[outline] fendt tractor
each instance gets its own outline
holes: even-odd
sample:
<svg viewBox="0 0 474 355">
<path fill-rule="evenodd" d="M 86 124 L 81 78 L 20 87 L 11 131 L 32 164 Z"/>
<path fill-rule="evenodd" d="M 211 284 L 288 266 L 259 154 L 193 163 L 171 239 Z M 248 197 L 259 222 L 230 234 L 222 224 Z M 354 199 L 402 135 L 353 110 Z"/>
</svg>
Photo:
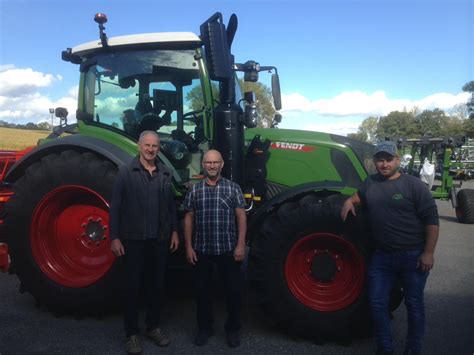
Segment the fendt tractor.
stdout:
<svg viewBox="0 0 474 355">
<path fill-rule="evenodd" d="M 342 203 L 373 170 L 372 161 L 373 146 L 345 137 L 322 133 L 275 128 L 282 116 L 275 115 L 273 128 L 256 128 L 256 103 L 252 92 L 241 93 L 236 72 L 242 72 L 245 81 L 256 82 L 260 72 L 270 72 L 275 111 L 282 107 L 277 69 L 249 60 L 244 63 L 235 62 L 231 47 L 237 27 L 237 17 L 232 15 L 226 27 L 219 12 L 200 25 L 200 36 L 190 33 L 150 33 L 109 38 L 105 32 L 106 15 L 97 14 L 95 19 L 99 26 L 99 39 L 68 49 L 62 53 L 63 60 L 79 66 L 80 76 L 76 125 L 62 125 L 30 151 L 11 155 L 16 161 L 4 178 L 1 200 L 1 237 L 3 256 L 7 244 L 11 259 L 10 272 L 19 276 L 21 292 L 29 292 L 41 306 L 56 314 L 91 315 L 109 311 L 120 287 L 119 278 L 121 263 L 110 251 L 108 214 L 112 188 L 119 167 L 137 155 L 137 139 L 143 130 L 155 130 L 162 140 L 159 159 L 173 170 L 173 184 L 179 213 L 183 215 L 181 205 L 189 185 L 202 179 L 201 161 L 204 153 L 211 148 L 220 150 L 226 163 L 222 174 L 241 186 L 247 200 L 248 226 L 248 260 L 247 277 L 266 316 L 273 324 L 295 335 L 313 338 L 354 336 L 370 328 L 366 295 L 366 261 L 370 252 L 367 225 L 362 213 L 343 224 L 338 214 Z M 56 114 L 65 122 L 67 111 L 58 107 Z M 393 307 L 400 303 L 401 295 L 395 289 Z"/>
</svg>

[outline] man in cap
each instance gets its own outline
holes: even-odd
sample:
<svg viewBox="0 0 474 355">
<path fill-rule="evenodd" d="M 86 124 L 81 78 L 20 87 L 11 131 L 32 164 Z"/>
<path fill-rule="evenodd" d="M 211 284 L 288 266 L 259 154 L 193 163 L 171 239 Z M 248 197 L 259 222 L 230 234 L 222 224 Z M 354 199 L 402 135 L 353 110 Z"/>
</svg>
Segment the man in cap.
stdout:
<svg viewBox="0 0 474 355">
<path fill-rule="evenodd" d="M 400 160 L 395 143 L 389 140 L 378 143 L 373 157 L 377 174 L 368 177 L 353 196 L 346 200 L 341 211 L 341 218 L 345 221 L 349 212 L 356 216 L 355 205 L 359 204 L 367 209 L 375 245 L 375 250 L 370 261 L 368 271 L 369 300 L 374 326 L 377 345 L 377 354 L 393 354 L 389 309 L 390 294 L 396 280 L 400 280 L 402 284 L 408 316 L 408 328 L 404 354 L 417 354 L 421 352 L 422 338 L 424 334 L 425 324 L 423 293 L 428 275 L 434 264 L 434 253 L 439 231 L 439 222 L 437 208 L 429 190 L 423 182 L 414 176 L 403 174 L 399 172 Z"/>
</svg>

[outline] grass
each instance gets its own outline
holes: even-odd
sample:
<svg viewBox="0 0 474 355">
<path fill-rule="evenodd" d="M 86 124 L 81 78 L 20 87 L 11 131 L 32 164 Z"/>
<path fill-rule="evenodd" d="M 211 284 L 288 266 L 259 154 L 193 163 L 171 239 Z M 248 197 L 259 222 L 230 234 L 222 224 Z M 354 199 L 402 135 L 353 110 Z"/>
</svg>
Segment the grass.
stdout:
<svg viewBox="0 0 474 355">
<path fill-rule="evenodd" d="M 0 150 L 21 150 L 32 145 L 36 145 L 38 140 L 42 138 L 46 138 L 51 132 L 47 131 L 30 130 L 10 128 L 0 127 Z"/>
</svg>

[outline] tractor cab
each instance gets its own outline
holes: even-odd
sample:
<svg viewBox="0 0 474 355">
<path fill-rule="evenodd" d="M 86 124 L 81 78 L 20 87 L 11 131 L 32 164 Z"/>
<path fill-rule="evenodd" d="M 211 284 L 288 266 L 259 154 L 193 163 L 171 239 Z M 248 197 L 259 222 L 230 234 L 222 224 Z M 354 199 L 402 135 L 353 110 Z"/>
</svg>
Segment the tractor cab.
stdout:
<svg viewBox="0 0 474 355">
<path fill-rule="evenodd" d="M 140 34 L 108 38 L 104 31 L 107 20 L 105 14 L 96 14 L 95 21 L 99 24 L 100 41 L 93 41 L 68 49 L 62 53 L 62 59 L 80 65 L 81 77 L 79 87 L 77 118 L 79 132 L 86 135 L 91 126 L 104 129 L 104 135 L 114 132 L 133 141 L 138 140 L 140 133 L 149 130 L 158 132 L 161 142 L 161 159 L 176 172 L 175 179 L 179 183 L 185 183 L 201 172 L 201 160 L 204 152 L 211 148 L 219 149 L 227 160 L 233 160 L 226 169 L 241 171 L 243 158 L 243 125 L 254 127 L 257 114 L 252 91 L 242 95 L 235 72 L 244 71 L 246 81 L 258 81 L 258 71 L 276 71 L 275 67 L 264 67 L 253 61 L 242 64 L 234 63 L 230 51 L 230 45 L 237 26 L 236 17 L 232 17 L 230 29 L 226 30 L 222 23 L 222 15 L 217 13 L 201 26 L 201 36 L 185 32 Z M 276 106 L 281 107 L 278 78 L 275 74 L 272 78 L 272 88 L 277 97 Z M 103 136 L 95 131 L 95 135 Z"/>
<path fill-rule="evenodd" d="M 106 48 L 96 42 L 91 42 L 68 50 L 62 58 L 80 62 L 81 80 L 79 90 L 79 105 L 77 116 L 80 132 L 81 124 L 100 127 L 122 134 L 135 141 L 139 138 L 140 133 L 147 130 L 156 131 L 161 139 L 162 151 L 182 180 L 189 180 L 192 175 L 199 174 L 201 151 L 206 149 L 210 135 L 209 126 L 213 104 L 210 89 L 210 82 L 205 80 L 200 50 L 201 40 L 193 33 L 158 33 L 154 34 L 124 36 L 110 39 Z"/>
</svg>

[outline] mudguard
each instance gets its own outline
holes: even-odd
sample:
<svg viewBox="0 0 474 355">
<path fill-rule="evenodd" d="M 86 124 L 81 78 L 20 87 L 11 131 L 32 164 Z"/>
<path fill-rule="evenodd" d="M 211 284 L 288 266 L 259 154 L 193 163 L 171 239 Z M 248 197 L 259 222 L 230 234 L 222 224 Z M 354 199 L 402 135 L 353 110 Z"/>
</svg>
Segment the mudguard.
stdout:
<svg viewBox="0 0 474 355">
<path fill-rule="evenodd" d="M 322 191 L 340 191 L 347 187 L 343 182 L 337 181 L 323 181 L 321 182 L 307 183 L 295 186 L 287 189 L 267 201 L 257 210 L 252 215 L 249 219 L 248 230 L 249 239 L 257 233 L 255 233 L 263 221 L 275 208 L 287 201 L 297 198 L 298 196 L 302 196 L 308 193 Z"/>
<path fill-rule="evenodd" d="M 119 166 L 128 162 L 134 157 L 117 146 L 106 141 L 92 137 L 78 134 L 60 138 L 41 145 L 31 151 L 13 165 L 5 178 L 6 183 L 13 183 L 22 176 L 28 167 L 43 157 L 53 153 L 58 153 L 65 150 L 71 149 L 81 151 L 88 151 L 93 152 L 101 156 Z"/>
</svg>

